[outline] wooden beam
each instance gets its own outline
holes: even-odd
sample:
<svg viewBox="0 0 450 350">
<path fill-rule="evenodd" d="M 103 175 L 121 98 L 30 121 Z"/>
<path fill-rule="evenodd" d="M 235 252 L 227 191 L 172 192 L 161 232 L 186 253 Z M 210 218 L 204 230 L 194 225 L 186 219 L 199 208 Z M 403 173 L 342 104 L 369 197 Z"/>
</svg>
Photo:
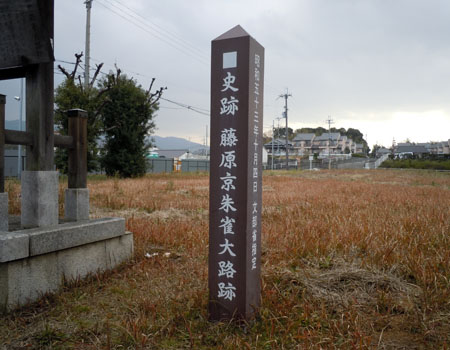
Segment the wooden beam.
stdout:
<svg viewBox="0 0 450 350">
<path fill-rule="evenodd" d="M 73 136 L 57 135 L 56 133 L 54 136 L 54 146 L 57 147 L 64 148 L 68 148 L 70 149 L 74 147 L 74 140 Z"/>
<path fill-rule="evenodd" d="M 26 67 L 16 67 L 14 68 L 4 69 L 0 69 L 0 80 L 14 79 L 26 77 Z"/>
<path fill-rule="evenodd" d="M 33 137 L 32 133 L 24 131 L 9 130 L 5 130 L 5 144 L 16 145 L 20 145 L 31 146 L 33 141 Z"/>
</svg>

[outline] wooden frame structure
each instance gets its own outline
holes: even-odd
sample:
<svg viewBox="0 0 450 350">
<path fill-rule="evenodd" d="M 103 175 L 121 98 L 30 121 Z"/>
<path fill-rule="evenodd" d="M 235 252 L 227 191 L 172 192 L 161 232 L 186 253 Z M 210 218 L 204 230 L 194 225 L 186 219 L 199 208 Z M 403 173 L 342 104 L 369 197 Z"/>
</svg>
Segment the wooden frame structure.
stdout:
<svg viewBox="0 0 450 350">
<path fill-rule="evenodd" d="M 5 112 L 6 96 L 0 94 L 0 193 L 4 193 L 4 154 L 5 144 L 18 145 L 25 145 L 27 152 L 26 171 L 52 171 L 54 167 L 54 147 L 69 148 L 69 188 L 86 188 L 87 168 L 87 111 L 76 109 L 68 111 L 69 123 L 69 136 L 54 134 L 54 62 L 53 49 L 54 27 L 54 0 L 18 0 L 14 1 L 0 0 L 0 6 L 10 18 L 4 17 L 0 24 L 0 80 L 19 78 L 26 78 L 26 131 L 5 130 Z"/>
</svg>

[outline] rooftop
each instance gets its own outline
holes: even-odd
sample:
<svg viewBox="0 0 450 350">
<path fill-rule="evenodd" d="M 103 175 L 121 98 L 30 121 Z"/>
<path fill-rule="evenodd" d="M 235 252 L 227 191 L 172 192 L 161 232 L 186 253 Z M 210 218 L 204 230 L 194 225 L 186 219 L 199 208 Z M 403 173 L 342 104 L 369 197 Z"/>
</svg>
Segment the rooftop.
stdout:
<svg viewBox="0 0 450 350">
<path fill-rule="evenodd" d="M 189 150 L 185 149 L 172 149 L 170 150 L 157 150 L 155 151 L 161 159 L 162 158 L 178 158 L 184 154 L 187 153 L 189 153 Z"/>
<path fill-rule="evenodd" d="M 318 136 L 316 136 L 315 140 L 318 141 L 325 141 L 330 139 L 333 140 L 339 140 L 340 136 L 341 136 L 340 133 L 323 133 L 322 135 Z"/>
<path fill-rule="evenodd" d="M 313 133 L 297 133 L 293 140 L 294 141 L 311 141 L 315 136 L 315 134 Z"/>
</svg>

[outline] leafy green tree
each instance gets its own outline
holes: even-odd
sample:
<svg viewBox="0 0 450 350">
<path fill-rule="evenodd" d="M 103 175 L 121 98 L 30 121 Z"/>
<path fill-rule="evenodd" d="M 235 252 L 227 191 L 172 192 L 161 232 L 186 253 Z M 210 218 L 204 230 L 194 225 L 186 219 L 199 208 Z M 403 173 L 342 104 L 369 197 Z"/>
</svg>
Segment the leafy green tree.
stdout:
<svg viewBox="0 0 450 350">
<path fill-rule="evenodd" d="M 381 147 L 380 145 L 375 144 L 373 147 L 372 152 L 369 154 L 373 157 L 376 157 L 376 155 L 378 151 Z"/>
<path fill-rule="evenodd" d="M 328 132 L 328 130 L 322 127 L 314 128 L 310 128 L 306 127 L 304 128 L 296 129 L 295 134 L 300 133 L 312 133 L 316 135 L 317 136 L 319 136 L 323 134 Z M 332 128 L 331 130 L 333 132 L 334 132 Z"/>
<path fill-rule="evenodd" d="M 286 132 L 286 128 L 284 127 L 274 128 L 274 137 L 277 138 L 285 138 Z M 290 139 L 291 140 L 294 136 L 293 129 L 289 127 L 288 128 L 288 139 Z"/>
<path fill-rule="evenodd" d="M 77 69 L 81 61 L 82 54 L 76 54 L 76 63 L 73 71 L 69 74 L 61 65 L 59 68 L 67 78 L 59 85 L 55 91 L 55 103 L 56 107 L 55 114 L 55 123 L 60 134 L 64 135 L 68 135 L 68 123 L 67 110 L 77 108 L 82 109 L 87 111 L 88 118 L 87 127 L 88 155 L 87 153 L 88 171 L 94 171 L 99 169 L 99 152 L 97 144 L 97 140 L 101 131 L 101 121 L 99 117 L 101 106 L 100 99 L 101 93 L 93 86 L 103 64 L 97 65 L 97 69 L 95 74 L 87 89 L 83 85 L 79 76 L 77 76 Z M 67 173 L 68 163 L 68 154 L 67 149 L 57 148 L 55 155 L 55 163 L 58 169 L 63 173 Z"/>
<path fill-rule="evenodd" d="M 119 69 L 116 74 L 110 73 L 100 81 L 100 89 L 106 92 L 103 96 L 105 102 L 101 114 L 105 135 L 104 153 L 101 160 L 102 166 L 108 176 L 133 177 L 143 175 L 146 170 L 146 157 L 147 151 L 150 146 L 146 141 L 146 137 L 153 131 L 155 125 L 153 121 L 154 115 L 158 108 L 158 101 L 164 89 L 162 88 L 155 93 L 150 93 L 154 81 L 147 92 L 133 79 L 121 74 Z"/>
</svg>

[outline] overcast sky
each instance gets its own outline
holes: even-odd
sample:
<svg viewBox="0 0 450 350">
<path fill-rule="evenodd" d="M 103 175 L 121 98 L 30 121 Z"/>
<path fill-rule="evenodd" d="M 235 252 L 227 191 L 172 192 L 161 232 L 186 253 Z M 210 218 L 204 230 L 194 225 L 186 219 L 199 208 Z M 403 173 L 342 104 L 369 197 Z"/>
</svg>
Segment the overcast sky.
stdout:
<svg viewBox="0 0 450 350">
<path fill-rule="evenodd" d="M 265 71 L 264 128 L 269 131 L 275 118 L 281 116 L 284 101 L 276 98 L 288 88 L 292 96 L 289 100 L 289 124 L 292 128 L 326 126 L 326 120 L 330 115 L 336 128 L 357 128 L 368 137 L 369 146 L 375 143 L 391 146 L 393 137 L 398 143 L 408 138 L 415 142 L 440 141 L 450 139 L 450 1 L 446 0 L 225 0 L 170 0 L 160 1 L 138 0 L 94 0 L 92 9 L 91 38 L 92 63 L 105 62 L 105 73 L 116 63 L 124 72 L 133 77 L 144 87 L 148 87 L 152 77 L 156 77 L 156 86 L 167 86 L 166 99 L 209 111 L 210 97 L 210 50 L 211 40 L 238 24 L 265 47 L 266 59 Z M 55 0 L 55 58 L 60 61 L 74 62 L 74 53 L 84 51 L 86 10 L 83 0 Z M 199 143 L 204 142 L 209 117 L 163 100 L 156 117 L 157 135 L 183 137 Z M 7 119 L 17 119 L 18 103 L 13 97 L 20 94 L 19 81 L 2 81 L 0 85 L 0 93 L 8 94 Z M 55 84 L 62 82 L 63 75 L 56 74 Z M 55 62 L 64 66 L 70 70 L 71 64 Z"/>
</svg>

